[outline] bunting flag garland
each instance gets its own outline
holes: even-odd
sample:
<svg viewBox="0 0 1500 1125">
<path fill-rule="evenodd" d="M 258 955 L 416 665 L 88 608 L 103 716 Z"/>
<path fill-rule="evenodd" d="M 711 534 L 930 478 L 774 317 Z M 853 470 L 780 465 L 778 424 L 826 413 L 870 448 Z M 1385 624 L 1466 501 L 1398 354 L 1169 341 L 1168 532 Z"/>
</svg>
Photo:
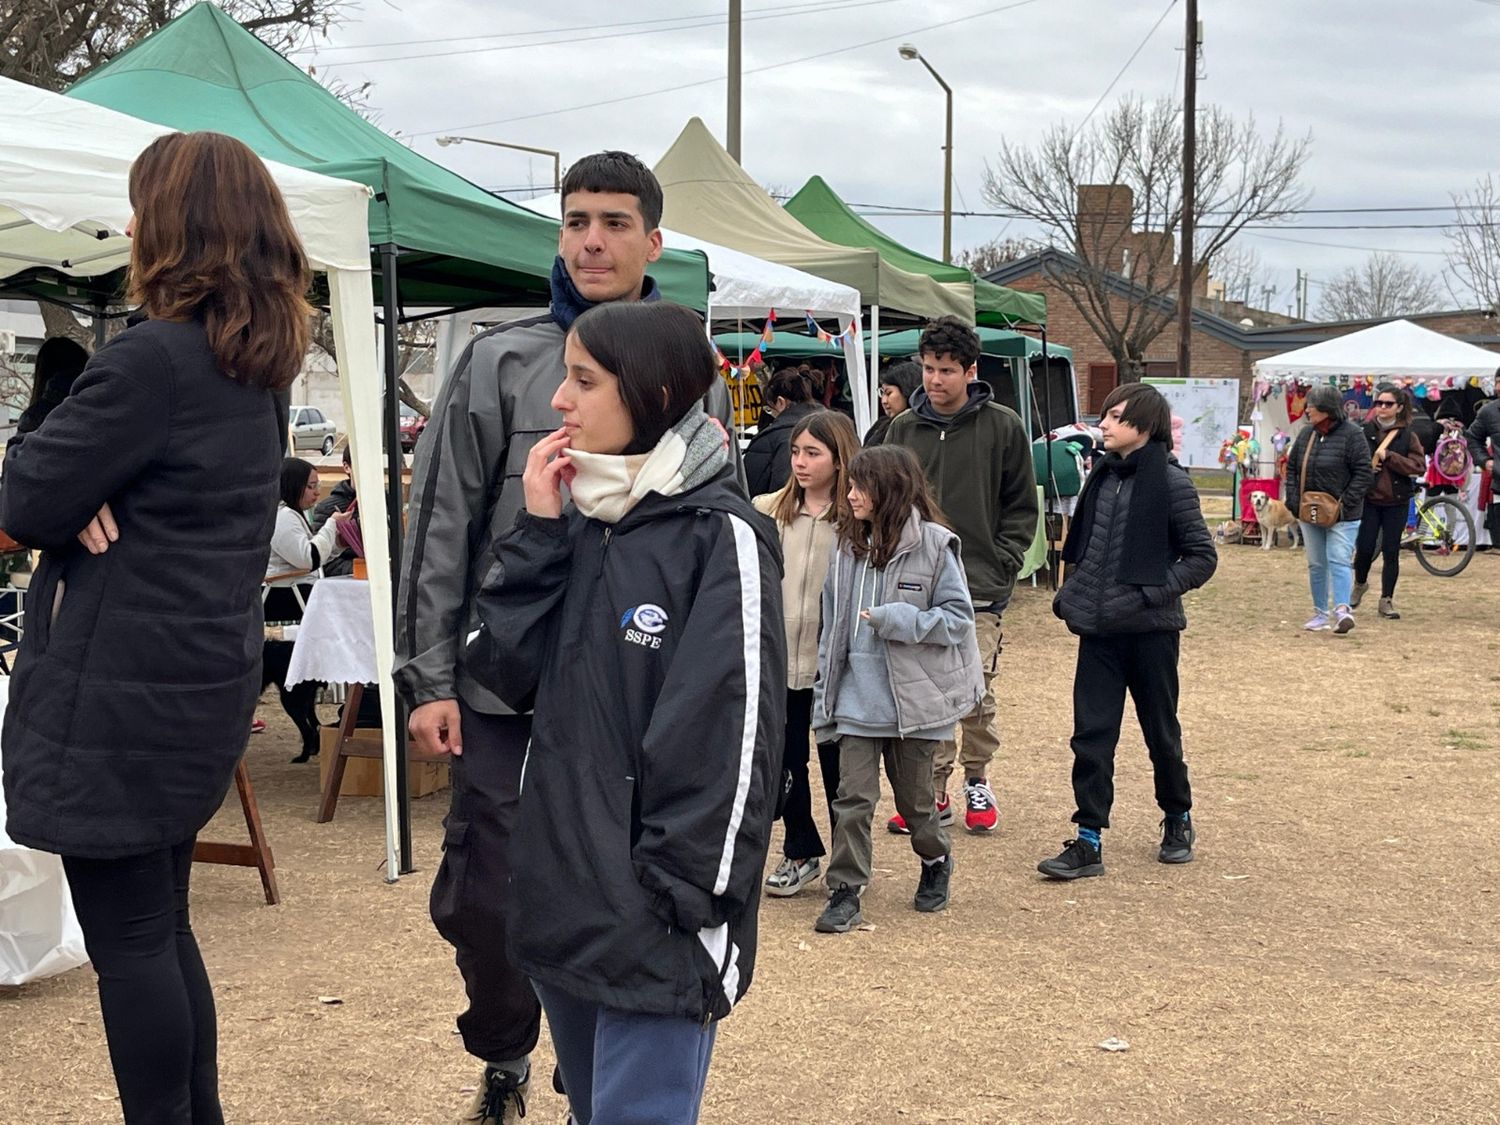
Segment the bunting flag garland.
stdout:
<svg viewBox="0 0 1500 1125">
<path fill-rule="evenodd" d="M 839 335 L 834 335 L 819 326 L 810 311 L 806 311 L 806 317 L 809 334 L 826 345 L 841 347 L 846 339 L 852 340 L 856 339 L 857 325 L 853 320 Z"/>
</svg>

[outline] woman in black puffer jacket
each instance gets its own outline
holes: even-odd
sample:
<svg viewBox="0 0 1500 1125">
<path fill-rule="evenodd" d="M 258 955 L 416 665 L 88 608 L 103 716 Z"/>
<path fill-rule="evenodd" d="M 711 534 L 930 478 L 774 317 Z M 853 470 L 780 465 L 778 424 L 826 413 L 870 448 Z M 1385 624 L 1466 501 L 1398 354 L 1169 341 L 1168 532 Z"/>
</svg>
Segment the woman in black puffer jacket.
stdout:
<svg viewBox="0 0 1500 1125">
<path fill-rule="evenodd" d="M 763 390 L 763 403 L 774 419 L 762 428 L 746 447 L 743 458 L 747 492 L 751 496 L 775 492 L 785 485 L 791 474 L 790 440 L 792 431 L 798 421 L 823 406 L 813 400 L 808 379 L 793 367 L 779 372 L 768 381 Z"/>
<path fill-rule="evenodd" d="M 1366 497 L 1373 479 L 1370 450 L 1361 427 L 1344 417 L 1340 392 L 1332 386 L 1324 383 L 1309 390 L 1306 405 L 1306 424 L 1289 451 L 1286 481 L 1286 503 L 1292 512 L 1298 512 L 1303 492 L 1320 491 L 1339 497 L 1340 513 L 1336 522 L 1325 528 L 1302 520 L 1300 524 L 1306 551 L 1314 615 L 1303 627 L 1309 631 L 1332 630 L 1344 635 L 1353 628 L 1352 602 L 1354 548 Z"/>
</svg>

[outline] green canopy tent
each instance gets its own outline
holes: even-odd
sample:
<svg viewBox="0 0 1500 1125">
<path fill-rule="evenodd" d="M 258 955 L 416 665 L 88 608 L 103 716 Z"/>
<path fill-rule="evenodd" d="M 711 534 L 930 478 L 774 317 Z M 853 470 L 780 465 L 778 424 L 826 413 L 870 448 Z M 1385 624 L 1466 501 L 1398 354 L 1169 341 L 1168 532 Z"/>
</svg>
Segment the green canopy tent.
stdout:
<svg viewBox="0 0 1500 1125">
<path fill-rule="evenodd" d="M 981 327 L 976 330 L 981 342 L 980 377 L 990 384 L 999 401 L 1019 411 L 1031 436 L 1041 429 L 1049 430 L 1077 419 L 1077 392 L 1071 349 L 1016 331 Z M 758 347 L 767 361 L 827 357 L 839 358 L 836 349 L 808 336 L 780 330 L 768 344 L 757 333 L 725 333 L 714 336 L 721 351 L 732 359 L 748 355 Z M 915 329 L 881 334 L 878 354 L 890 358 L 916 357 L 921 333 Z M 1020 372 L 1029 367 L 1030 379 L 1019 378 Z"/>
<path fill-rule="evenodd" d="M 926 274 L 945 286 L 972 292 L 977 326 L 999 328 L 1017 325 L 1046 325 L 1046 301 L 1043 295 L 1008 289 L 978 278 L 967 268 L 951 265 L 916 252 L 896 241 L 855 213 L 820 176 L 814 175 L 785 205 L 785 209 L 805 226 L 826 241 L 846 246 L 875 249 L 884 261 L 908 272 Z"/>
<path fill-rule="evenodd" d="M 238 138 L 264 158 L 370 187 L 369 230 L 378 299 L 383 307 L 386 389 L 384 418 L 388 461 L 388 547 L 392 560 L 401 558 L 402 454 L 398 434 L 397 326 L 404 308 L 443 309 L 546 304 L 559 224 L 501 199 L 418 154 L 370 123 L 212 4 L 203 1 L 74 85 L 67 95 L 177 130 L 215 130 Z M 667 297 L 700 310 L 706 309 L 709 280 L 706 256 L 696 252 L 670 252 L 652 270 Z M 397 773 L 402 873 L 412 870 L 405 739 L 396 740 L 401 761 Z M 384 716 L 398 731 L 406 727 L 403 714 Z"/>
</svg>

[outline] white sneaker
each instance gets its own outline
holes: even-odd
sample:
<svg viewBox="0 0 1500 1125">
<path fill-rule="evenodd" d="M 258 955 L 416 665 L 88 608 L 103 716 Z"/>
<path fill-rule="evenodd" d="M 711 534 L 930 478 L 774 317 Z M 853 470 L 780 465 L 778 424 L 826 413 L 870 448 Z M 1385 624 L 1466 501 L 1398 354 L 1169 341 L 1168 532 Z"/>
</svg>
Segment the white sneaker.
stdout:
<svg viewBox="0 0 1500 1125">
<path fill-rule="evenodd" d="M 815 857 L 799 861 L 787 856 L 765 881 L 766 892 L 773 897 L 790 897 L 795 895 L 805 886 L 815 881 L 821 875 L 821 860 Z"/>
</svg>

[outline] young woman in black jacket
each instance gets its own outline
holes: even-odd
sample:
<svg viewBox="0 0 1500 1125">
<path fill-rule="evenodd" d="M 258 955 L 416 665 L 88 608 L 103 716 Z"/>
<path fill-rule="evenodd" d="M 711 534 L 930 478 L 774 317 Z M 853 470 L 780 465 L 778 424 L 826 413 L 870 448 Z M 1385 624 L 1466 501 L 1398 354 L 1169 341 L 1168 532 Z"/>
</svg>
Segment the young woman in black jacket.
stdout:
<svg viewBox="0 0 1500 1125">
<path fill-rule="evenodd" d="M 478 598 L 481 630 L 469 651 L 468 667 L 517 711 L 534 708 L 534 723 L 511 846 L 514 922 L 508 932 L 512 962 L 529 976 L 545 1009 L 573 1116 L 582 1125 L 593 1120 L 695 1122 L 717 1025 L 749 987 L 755 960 L 756 916 L 784 732 L 786 659 L 776 527 L 752 508 L 735 482 L 724 431 L 699 404 L 718 373 L 699 320 L 690 311 L 666 303 L 600 305 L 577 319 L 565 341 L 565 378 L 552 400 L 565 423 L 532 450 L 523 475 L 526 509 L 493 547 L 497 561 Z M 449 840 L 466 827 L 449 819 Z"/>
<path fill-rule="evenodd" d="M 792 429 L 805 415 L 824 407 L 813 399 L 809 380 L 795 368 L 779 371 L 763 387 L 763 402 L 766 410 L 774 419 L 761 429 L 745 449 L 744 462 L 747 493 L 752 496 L 779 491 L 791 476 L 790 442 Z"/>
<path fill-rule="evenodd" d="M 45 554 L 35 577 L 2 737 L 9 834 L 22 844 L 61 855 L 94 971 L 124 1118 L 128 1125 L 211 1125 L 224 1121 L 218 1100 L 214 1000 L 188 917 L 188 883 L 196 834 L 218 809 L 247 740 L 260 686 L 261 593 L 275 511 L 287 416 L 276 400 L 300 369 L 309 334 L 307 262 L 279 191 L 262 162 L 243 143 L 212 132 L 159 137 L 135 161 L 128 180 L 133 216 L 129 293 L 151 316 L 101 348 L 39 429 L 9 443 L 0 488 L 0 526 Z"/>
<path fill-rule="evenodd" d="M 1399 573 L 1400 543 L 1405 531 L 1415 478 L 1426 472 L 1425 448 L 1411 428 L 1413 404 L 1409 392 L 1391 383 L 1380 384 L 1373 399 L 1374 419 L 1362 427 L 1371 451 L 1373 484 L 1366 497 L 1356 543 L 1351 609 L 1358 607 L 1367 589 L 1370 568 L 1379 544 L 1383 562 L 1378 613 L 1382 618 L 1400 619 L 1392 601 Z"/>
</svg>

